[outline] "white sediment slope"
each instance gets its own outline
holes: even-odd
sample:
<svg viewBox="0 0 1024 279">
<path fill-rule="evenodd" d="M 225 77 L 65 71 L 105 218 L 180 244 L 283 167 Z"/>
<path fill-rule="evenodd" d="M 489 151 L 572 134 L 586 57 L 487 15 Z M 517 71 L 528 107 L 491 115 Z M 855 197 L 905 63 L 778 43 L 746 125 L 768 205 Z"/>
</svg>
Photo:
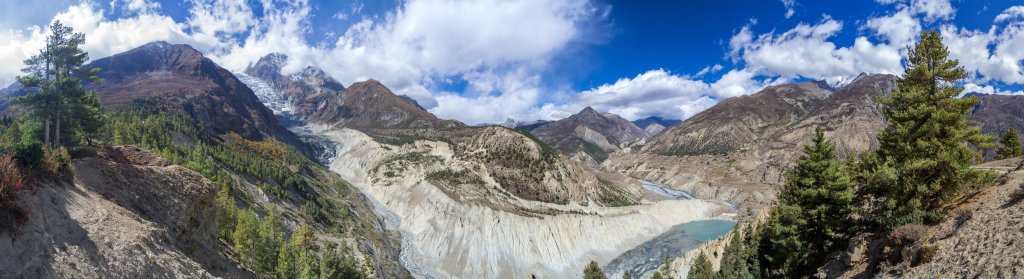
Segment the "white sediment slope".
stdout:
<svg viewBox="0 0 1024 279">
<path fill-rule="evenodd" d="M 373 184 L 366 174 L 380 161 L 396 154 L 399 150 L 383 148 L 366 135 L 354 130 L 329 130 L 322 127 L 309 126 L 310 132 L 322 135 L 338 144 L 337 155 L 329 167 L 370 197 L 403 233 L 403 264 L 419 277 L 454 278 L 528 278 L 531 274 L 541 278 L 569 278 L 580 277 L 584 266 L 591 260 L 604 264 L 626 251 L 668 230 L 676 224 L 706 219 L 728 207 L 720 203 L 697 200 L 665 200 L 643 205 L 613 208 L 591 207 L 575 205 L 560 206 L 578 213 L 530 217 L 493 209 L 485 206 L 462 203 L 451 198 L 439 189 L 415 175 L 405 175 L 409 179 L 388 185 Z M 441 148 L 430 152 L 440 156 L 452 151 Z"/>
</svg>

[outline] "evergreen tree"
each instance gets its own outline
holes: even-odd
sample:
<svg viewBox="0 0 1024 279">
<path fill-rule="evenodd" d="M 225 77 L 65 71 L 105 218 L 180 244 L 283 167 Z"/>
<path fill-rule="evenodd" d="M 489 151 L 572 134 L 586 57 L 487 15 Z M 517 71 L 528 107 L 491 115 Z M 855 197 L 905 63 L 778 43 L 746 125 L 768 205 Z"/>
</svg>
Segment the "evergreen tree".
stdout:
<svg viewBox="0 0 1024 279">
<path fill-rule="evenodd" d="M 102 118 L 102 110 L 95 95 L 87 94 L 82 85 L 83 80 L 97 81 L 98 69 L 83 68 L 84 63 L 89 59 L 88 54 L 80 48 L 85 41 L 84 34 L 73 32 L 72 28 L 55 21 L 50 27 L 50 33 L 46 39 L 46 44 L 43 50 L 24 61 L 26 66 L 23 70 L 26 76 L 18 77 L 19 82 L 26 88 L 37 88 L 37 91 L 24 96 L 8 99 L 17 106 L 26 110 L 26 116 L 39 120 L 44 125 L 43 142 L 47 148 L 56 148 L 67 144 L 73 147 L 83 136 L 89 140 L 104 122 Z"/>
<path fill-rule="evenodd" d="M 1017 132 L 1014 128 L 1009 128 L 1007 132 L 1002 135 L 1001 146 L 997 153 L 997 159 L 1005 159 L 1009 158 L 1018 157 L 1024 155 L 1024 148 L 1022 148 L 1021 141 Z"/>
<path fill-rule="evenodd" d="M 238 212 L 236 225 L 232 236 L 234 253 L 238 261 L 250 267 L 256 267 L 256 254 L 258 251 L 257 247 L 259 234 L 259 219 L 251 209 Z"/>
<path fill-rule="evenodd" d="M 769 236 L 766 241 L 769 247 L 767 255 L 772 268 L 788 276 L 808 275 L 822 263 L 827 253 L 844 246 L 847 238 L 848 217 L 855 209 L 852 183 L 840 168 L 842 163 L 836 159 L 834 146 L 824 136 L 822 130 L 816 129 L 812 144 L 804 147 L 804 155 L 799 158 L 795 167 L 787 173 L 787 181 L 779 196 L 779 205 L 775 210 L 771 221 L 767 225 Z"/>
<path fill-rule="evenodd" d="M 622 278 L 623 279 L 632 279 L 632 273 L 628 270 L 626 270 L 623 275 Z"/>
<path fill-rule="evenodd" d="M 687 278 L 698 279 L 715 279 L 720 278 L 718 274 L 713 269 L 712 263 L 702 251 L 694 261 L 689 271 Z"/>
<path fill-rule="evenodd" d="M 277 260 L 279 256 L 279 250 L 283 241 L 284 235 L 281 229 L 281 223 L 279 219 L 279 214 L 276 207 L 271 207 L 266 217 L 259 222 L 257 253 L 258 268 L 262 271 L 267 272 L 272 272 L 277 266 Z"/>
<path fill-rule="evenodd" d="M 221 190 L 217 193 L 216 200 L 218 211 L 218 220 L 220 236 L 231 244 L 232 234 L 235 229 L 235 224 L 237 217 L 237 209 L 234 198 L 231 194 L 231 185 L 226 178 L 221 181 Z"/>
<path fill-rule="evenodd" d="M 898 87 L 891 95 L 880 100 L 884 107 L 883 114 L 889 126 L 879 134 L 880 148 L 871 156 L 865 157 L 864 168 L 868 173 L 863 175 L 866 191 L 880 199 L 872 204 L 875 221 L 889 229 L 906 224 L 939 220 L 941 215 L 936 208 L 965 191 L 992 180 L 994 176 L 990 172 L 975 170 L 969 167 L 980 159 L 980 155 L 970 147 L 968 143 L 983 149 L 993 148 L 991 137 L 982 135 L 977 128 L 969 126 L 967 117 L 971 108 L 979 102 L 976 97 L 958 98 L 963 88 L 954 84 L 966 77 L 966 73 L 957 60 L 948 58 L 949 53 L 936 30 L 923 32 L 918 43 L 908 50 L 905 72 L 898 82 Z"/>
<path fill-rule="evenodd" d="M 591 261 L 586 267 L 584 271 L 584 279 L 607 279 L 605 274 L 600 267 L 596 261 Z"/>
</svg>

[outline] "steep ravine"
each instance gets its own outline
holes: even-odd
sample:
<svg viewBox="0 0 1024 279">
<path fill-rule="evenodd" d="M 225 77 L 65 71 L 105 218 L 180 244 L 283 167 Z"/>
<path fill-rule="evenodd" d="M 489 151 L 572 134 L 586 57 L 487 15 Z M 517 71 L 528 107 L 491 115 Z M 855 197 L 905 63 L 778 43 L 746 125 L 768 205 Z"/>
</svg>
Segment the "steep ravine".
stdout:
<svg viewBox="0 0 1024 279">
<path fill-rule="evenodd" d="M 423 180 L 422 176 L 414 171 L 404 174 L 398 183 L 383 185 L 373 183 L 367 173 L 380 162 L 403 152 L 402 148 L 384 147 L 363 133 L 351 129 L 330 130 L 317 126 L 306 126 L 309 133 L 322 135 L 338 144 L 337 155 L 330 165 L 331 169 L 365 193 L 402 233 L 404 238 L 402 257 L 403 264 L 419 278 L 525 278 L 533 274 L 541 278 L 568 278 L 581 276 L 583 266 L 592 259 L 604 264 L 623 253 L 667 231 L 677 224 L 710 218 L 729 208 L 724 204 L 699 200 L 665 200 L 643 205 L 614 208 L 589 207 L 576 205 L 544 205 L 574 212 L 540 217 L 528 217 L 480 205 L 466 204 L 452 199 L 438 188 Z M 450 150 L 438 148 L 430 150 L 431 155 L 451 158 Z"/>
</svg>

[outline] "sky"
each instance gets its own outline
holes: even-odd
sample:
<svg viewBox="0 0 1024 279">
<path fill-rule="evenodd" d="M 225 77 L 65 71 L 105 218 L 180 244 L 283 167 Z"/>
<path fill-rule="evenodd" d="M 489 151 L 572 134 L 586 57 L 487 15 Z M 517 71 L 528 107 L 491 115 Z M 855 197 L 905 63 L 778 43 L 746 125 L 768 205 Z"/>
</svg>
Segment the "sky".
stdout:
<svg viewBox="0 0 1024 279">
<path fill-rule="evenodd" d="M 970 76 L 960 84 L 969 92 L 1024 95 L 1024 1 L 924 0 L 840 1 L 836 0 L 638 1 L 590 0 L 383 0 L 379 1 L 231 0 L 154 1 L 150 0 L 50 0 L 45 4 L 27 4 L 23 1 L 0 0 L 0 84 L 10 84 L 20 72 L 23 60 L 41 48 L 48 24 L 57 19 L 87 36 L 84 48 L 95 60 L 158 40 L 191 45 L 228 70 L 240 72 L 264 55 L 278 51 L 291 57 L 284 74 L 309 66 L 319 67 L 346 85 L 371 78 L 379 80 L 398 94 L 409 96 L 436 115 L 472 124 L 564 118 L 588 106 L 633 120 L 651 116 L 673 119 L 686 119 L 727 98 L 751 94 L 772 84 L 821 79 L 840 86 L 862 73 L 902 74 L 902 58 L 923 30 L 939 30 L 953 58 L 958 59 Z"/>
</svg>

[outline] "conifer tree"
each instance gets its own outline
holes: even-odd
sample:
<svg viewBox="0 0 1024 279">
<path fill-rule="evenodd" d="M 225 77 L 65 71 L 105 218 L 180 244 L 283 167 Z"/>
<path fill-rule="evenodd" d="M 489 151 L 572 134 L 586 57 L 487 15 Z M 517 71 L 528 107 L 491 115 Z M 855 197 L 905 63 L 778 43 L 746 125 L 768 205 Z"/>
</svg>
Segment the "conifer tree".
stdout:
<svg viewBox="0 0 1024 279">
<path fill-rule="evenodd" d="M 715 279 L 720 278 L 717 273 L 713 270 L 712 264 L 705 254 L 702 251 L 694 261 L 690 269 L 688 274 L 688 278 L 697 279 Z"/>
<path fill-rule="evenodd" d="M 1024 148 L 1022 148 L 1021 141 L 1017 132 L 1014 128 L 1009 128 L 1002 136 L 1001 142 L 1001 146 L 997 153 L 997 159 L 1005 159 L 1009 158 L 1018 157 L 1024 155 Z"/>
<path fill-rule="evenodd" d="M 250 267 L 256 267 L 256 257 L 259 232 L 258 218 L 252 209 L 238 212 L 236 225 L 232 237 L 233 243 L 232 248 L 234 249 L 235 257 L 244 264 Z"/>
<path fill-rule="evenodd" d="M 608 279 L 604 273 L 596 261 L 591 261 L 586 267 L 584 271 L 584 279 Z"/>
<path fill-rule="evenodd" d="M 779 196 L 779 204 L 774 213 L 773 219 L 768 224 L 769 257 L 774 269 L 779 270 L 787 276 L 809 275 L 823 262 L 826 254 L 845 245 L 844 241 L 847 237 L 848 217 L 855 209 L 852 183 L 840 168 L 842 163 L 835 158 L 835 148 L 820 129 L 816 129 L 812 144 L 804 147 L 804 155 L 799 158 L 795 167 L 787 173 L 787 181 Z"/>
<path fill-rule="evenodd" d="M 59 20 L 50 25 L 50 33 L 46 38 L 46 45 L 39 53 L 24 61 L 26 67 L 22 70 L 27 75 L 17 78 L 23 87 L 39 89 L 24 96 L 8 99 L 17 106 L 26 110 L 26 116 L 36 119 L 44 125 L 43 142 L 47 148 L 58 148 L 66 143 L 73 145 L 83 136 L 88 140 L 104 122 L 102 118 L 102 110 L 95 95 L 87 94 L 82 85 L 83 81 L 98 81 L 98 69 L 91 69 L 82 67 L 88 59 L 88 54 L 80 48 L 85 41 L 84 33 L 74 33 L 72 28 L 64 25 Z"/>
<path fill-rule="evenodd" d="M 994 177 L 990 172 L 971 169 L 971 165 L 980 160 L 980 155 L 967 144 L 972 144 L 982 149 L 993 148 L 992 138 L 981 134 L 977 128 L 970 126 L 967 118 L 971 108 L 978 103 L 977 97 L 958 98 L 963 88 L 954 84 L 966 77 L 966 73 L 957 60 L 948 58 L 949 53 L 936 30 L 922 32 L 919 42 L 907 51 L 905 74 L 898 80 L 898 87 L 891 95 L 880 100 L 884 107 L 883 114 L 889 126 L 878 135 L 880 146 L 872 156 L 866 156 L 863 165 L 867 173 L 863 174 L 866 191 L 879 199 L 872 203 L 874 221 L 889 229 L 906 224 L 939 220 L 942 216 L 936 209 L 944 203 L 970 189 L 991 181 Z"/>
</svg>

